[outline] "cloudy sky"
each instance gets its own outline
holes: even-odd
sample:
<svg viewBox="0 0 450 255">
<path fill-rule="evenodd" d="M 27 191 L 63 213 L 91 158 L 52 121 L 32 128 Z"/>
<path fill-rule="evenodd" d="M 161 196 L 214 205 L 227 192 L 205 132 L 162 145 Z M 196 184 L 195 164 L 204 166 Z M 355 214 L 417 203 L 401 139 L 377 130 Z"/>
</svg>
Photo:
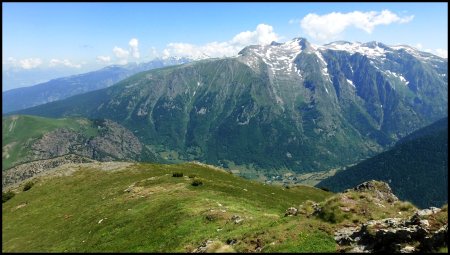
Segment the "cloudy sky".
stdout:
<svg viewBox="0 0 450 255">
<path fill-rule="evenodd" d="M 366 42 L 375 40 L 390 45 L 406 44 L 447 58 L 448 42 L 448 3 L 442 3 L 2 3 L 3 7 L 3 70 L 10 68 L 28 70 L 37 69 L 49 72 L 63 68 L 68 72 L 79 73 L 97 69 L 112 64 L 125 64 L 131 62 L 146 62 L 156 57 L 189 56 L 194 58 L 232 56 L 248 44 L 265 44 L 274 41 L 283 42 L 296 37 L 304 37 L 314 44 L 323 44 L 338 40 Z"/>
</svg>

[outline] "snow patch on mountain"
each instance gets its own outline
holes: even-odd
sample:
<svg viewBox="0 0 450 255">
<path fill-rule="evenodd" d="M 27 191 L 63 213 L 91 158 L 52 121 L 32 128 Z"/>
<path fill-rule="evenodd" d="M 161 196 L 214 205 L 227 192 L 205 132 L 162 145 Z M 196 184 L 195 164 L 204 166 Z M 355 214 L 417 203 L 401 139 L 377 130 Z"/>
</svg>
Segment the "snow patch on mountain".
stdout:
<svg viewBox="0 0 450 255">
<path fill-rule="evenodd" d="M 259 46 L 253 46 L 246 48 L 249 53 L 241 54 L 241 61 L 246 64 L 251 68 L 255 70 L 259 70 L 259 59 L 268 66 L 270 71 L 273 76 L 284 75 L 288 74 L 295 73 L 299 74 L 294 62 L 295 58 L 302 52 L 302 48 L 299 43 L 301 39 L 297 38 L 287 42 L 279 44 L 277 43 L 269 45 Z"/>
<path fill-rule="evenodd" d="M 339 41 L 341 42 L 335 42 L 321 46 L 318 47 L 319 50 L 327 50 L 344 51 L 348 52 L 352 54 L 359 53 L 370 58 L 383 57 L 385 57 L 386 51 L 383 47 L 379 47 L 378 43 L 375 47 L 366 46 L 366 44 L 363 44 L 358 42 L 354 43 L 346 42 Z"/>
<path fill-rule="evenodd" d="M 384 73 L 389 76 L 393 76 L 400 80 L 403 84 L 408 85 L 409 83 L 409 81 L 408 81 L 404 78 L 402 74 L 400 74 L 393 72 L 389 70 L 385 71 Z"/>
<path fill-rule="evenodd" d="M 347 81 L 352 87 L 356 88 L 356 87 L 353 82 L 352 80 L 347 79 Z"/>
</svg>

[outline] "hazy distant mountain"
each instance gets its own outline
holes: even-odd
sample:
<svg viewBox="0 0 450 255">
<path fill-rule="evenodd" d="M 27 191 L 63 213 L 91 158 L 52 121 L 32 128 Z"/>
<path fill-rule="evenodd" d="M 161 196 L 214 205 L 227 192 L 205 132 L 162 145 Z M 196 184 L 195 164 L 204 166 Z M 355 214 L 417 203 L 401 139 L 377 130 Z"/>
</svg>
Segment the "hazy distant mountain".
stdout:
<svg viewBox="0 0 450 255">
<path fill-rule="evenodd" d="M 52 67 L 50 71 L 48 68 L 37 67 L 29 69 L 25 69 L 20 67 L 12 66 L 8 66 L 8 64 L 4 64 L 2 69 L 2 92 L 18 88 L 26 87 L 31 86 L 49 81 L 56 78 L 69 76 L 89 72 L 85 69 L 81 69 L 70 67 Z"/>
<path fill-rule="evenodd" d="M 167 59 L 158 59 L 145 63 L 138 64 L 134 63 L 122 66 L 118 65 L 109 66 L 96 71 L 55 79 L 29 87 L 19 88 L 3 92 L 3 113 L 6 113 L 23 109 L 63 99 L 72 96 L 107 87 L 136 73 L 162 67 L 186 63 L 191 59 L 183 58 L 169 58 Z"/>
<path fill-rule="evenodd" d="M 21 111 L 20 113 L 54 117 L 75 115 L 93 118 L 106 118 L 111 119 L 127 127 L 144 143 L 152 147 L 160 156 L 180 160 L 197 160 L 223 166 L 241 165 L 272 172 L 279 170 L 288 169 L 301 173 L 328 169 L 358 162 L 387 148 L 400 138 L 447 115 L 448 109 L 448 61 L 435 55 L 418 51 L 408 46 L 388 46 L 378 42 L 361 43 L 335 42 L 322 46 L 312 45 L 304 38 L 296 38 L 287 42 L 248 46 L 235 57 L 197 61 L 183 65 L 142 72 L 107 88 Z"/>
</svg>

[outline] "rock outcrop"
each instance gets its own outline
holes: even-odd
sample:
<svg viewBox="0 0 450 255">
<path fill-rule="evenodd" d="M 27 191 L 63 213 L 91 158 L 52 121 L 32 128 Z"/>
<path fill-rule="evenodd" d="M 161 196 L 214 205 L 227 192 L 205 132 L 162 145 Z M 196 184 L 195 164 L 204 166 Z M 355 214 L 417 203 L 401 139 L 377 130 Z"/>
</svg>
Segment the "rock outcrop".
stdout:
<svg viewBox="0 0 450 255">
<path fill-rule="evenodd" d="M 297 208 L 291 207 L 287 209 L 285 213 L 285 216 L 293 216 L 297 215 L 298 211 Z"/>
<path fill-rule="evenodd" d="M 216 240 L 207 240 L 203 242 L 202 241 L 201 245 L 196 248 L 191 252 L 194 253 L 226 253 L 235 252 L 233 248 L 228 244 L 224 244 L 223 242 Z"/>
<path fill-rule="evenodd" d="M 21 152 L 25 154 L 10 164 L 12 167 L 5 169 L 2 178 L 3 187 L 11 185 L 40 174 L 46 171 L 67 163 L 82 163 L 98 161 L 106 162 L 113 161 L 126 161 L 130 162 L 141 161 L 157 161 L 156 157 L 149 149 L 142 145 L 138 139 L 131 131 L 111 120 L 95 120 L 91 122 L 80 120 L 81 128 L 59 128 L 46 132 L 40 137 L 31 138 L 21 145 Z M 9 158 L 8 151 L 12 143 L 3 147 L 3 159 Z"/>
<path fill-rule="evenodd" d="M 42 174 L 47 171 L 66 164 L 75 163 L 77 164 L 95 162 L 94 160 L 84 157 L 72 154 L 68 154 L 63 156 L 50 159 L 42 160 L 35 161 L 19 165 L 12 168 L 7 171 L 3 172 L 2 177 L 2 190 L 6 190 L 10 186 L 32 177 Z"/>
<path fill-rule="evenodd" d="M 344 193 L 351 191 L 362 192 L 366 192 L 368 191 L 374 193 L 376 198 L 382 201 L 386 201 L 390 203 L 392 203 L 399 200 L 393 193 L 390 187 L 387 183 L 379 181 L 372 180 L 360 184 L 355 187 L 352 189 L 345 190 Z"/>
<path fill-rule="evenodd" d="M 141 152 L 143 147 L 136 136 L 130 131 L 122 126 L 109 120 L 98 121 L 98 134 L 94 137 L 89 137 L 79 132 L 63 128 L 57 129 L 46 134 L 31 145 L 32 154 L 28 160 L 35 160 L 52 158 L 72 153 L 101 161 L 110 161 L 119 159 L 132 160 L 139 160 Z"/>
<path fill-rule="evenodd" d="M 342 228 L 335 232 L 335 239 L 343 251 L 356 252 L 401 252 L 405 253 L 414 252 L 430 252 L 447 245 L 448 233 L 448 222 L 440 226 L 439 222 L 435 221 L 435 215 L 441 211 L 436 208 L 431 208 L 417 211 L 413 216 L 408 219 L 396 218 L 388 218 L 380 220 L 371 220 L 358 226 Z M 429 221 L 434 222 L 431 225 Z"/>
</svg>

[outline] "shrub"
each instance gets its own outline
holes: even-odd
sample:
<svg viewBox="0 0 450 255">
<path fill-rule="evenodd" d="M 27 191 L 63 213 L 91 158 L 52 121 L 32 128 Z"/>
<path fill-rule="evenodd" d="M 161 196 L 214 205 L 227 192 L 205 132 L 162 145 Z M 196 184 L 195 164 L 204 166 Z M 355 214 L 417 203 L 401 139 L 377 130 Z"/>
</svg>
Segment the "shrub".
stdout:
<svg viewBox="0 0 450 255">
<path fill-rule="evenodd" d="M 308 200 L 301 204 L 299 209 L 300 213 L 305 214 L 307 216 L 309 216 L 313 214 L 315 210 L 314 209 L 314 202 L 309 200 Z"/>
<path fill-rule="evenodd" d="M 348 218 L 340 210 L 338 205 L 330 205 L 323 207 L 323 209 L 319 212 L 318 216 L 322 219 L 333 224 L 342 222 L 345 218 Z"/>
<path fill-rule="evenodd" d="M 183 177 L 183 173 L 179 172 L 174 172 L 172 176 L 173 177 Z"/>
<path fill-rule="evenodd" d="M 198 186 L 203 185 L 203 182 L 199 179 L 194 179 L 192 183 L 192 186 Z"/>
<path fill-rule="evenodd" d="M 215 221 L 217 218 L 217 216 L 212 214 L 208 214 L 207 216 L 206 214 L 206 219 L 209 221 Z"/>
<path fill-rule="evenodd" d="M 34 184 L 34 182 L 30 181 L 26 183 L 23 188 L 23 191 L 27 191 L 27 190 L 31 189 L 31 188 Z"/>
<path fill-rule="evenodd" d="M 414 207 L 411 203 L 407 202 L 399 202 L 398 205 L 400 211 L 409 211 L 413 209 L 414 209 Z"/>
<path fill-rule="evenodd" d="M 324 191 L 329 192 L 331 191 L 327 188 L 325 187 L 320 187 L 318 188 Z"/>
<path fill-rule="evenodd" d="M 4 203 L 10 199 L 15 196 L 15 193 L 11 191 L 6 191 L 8 192 L 2 192 L 2 203 Z"/>
<path fill-rule="evenodd" d="M 195 174 L 191 174 L 187 177 L 191 178 L 195 178 L 197 176 Z"/>
</svg>

